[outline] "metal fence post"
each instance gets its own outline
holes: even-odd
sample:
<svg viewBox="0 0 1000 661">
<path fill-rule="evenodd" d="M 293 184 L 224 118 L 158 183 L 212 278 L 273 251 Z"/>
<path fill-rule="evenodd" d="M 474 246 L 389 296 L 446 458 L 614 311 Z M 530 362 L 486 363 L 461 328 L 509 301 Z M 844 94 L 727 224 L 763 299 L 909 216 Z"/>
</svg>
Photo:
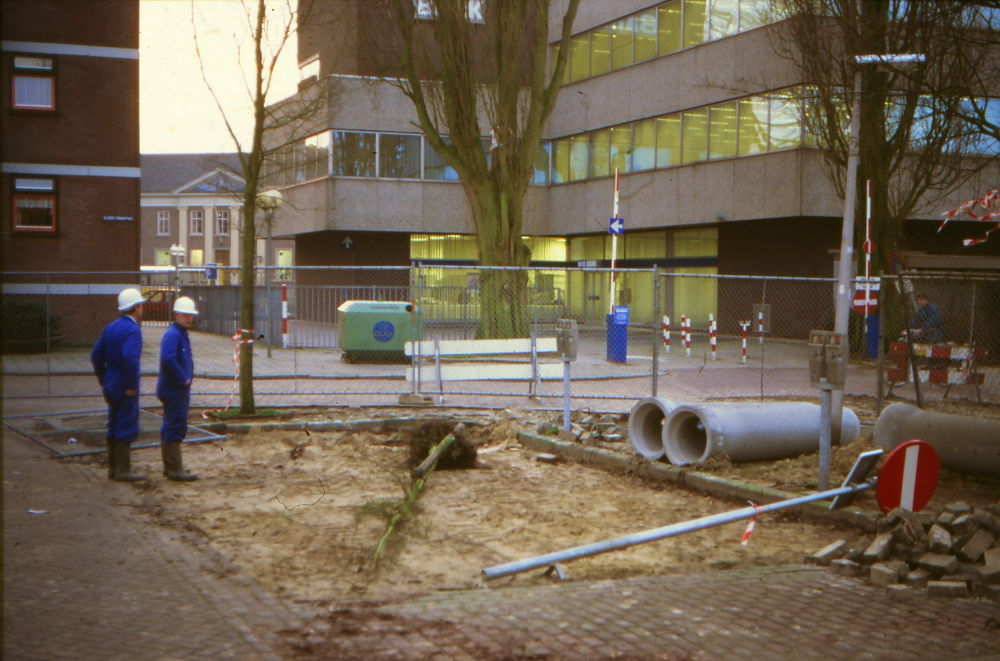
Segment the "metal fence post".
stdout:
<svg viewBox="0 0 1000 661">
<path fill-rule="evenodd" d="M 759 327 L 761 356 L 760 365 L 760 398 L 762 402 L 764 398 L 764 369 L 765 365 L 764 346 L 763 313 L 766 303 L 766 287 L 767 281 L 765 277 L 763 281 L 761 305 L 760 328 Z"/>
<path fill-rule="evenodd" d="M 47 395 L 51 396 L 51 377 L 50 354 L 50 315 L 51 313 L 49 296 L 50 292 L 50 275 L 46 273 L 46 303 L 45 307 L 46 313 L 46 371 Z"/>
<path fill-rule="evenodd" d="M 982 405 L 982 397 L 976 368 L 974 335 L 976 296 L 976 281 L 972 280 L 972 287 L 969 342 L 969 353 L 968 364 L 970 367 L 968 376 L 971 376 L 976 390 L 977 400 Z"/>
<path fill-rule="evenodd" d="M 884 405 L 884 387 L 885 383 L 884 358 L 885 316 L 887 284 L 884 278 L 884 272 L 880 271 L 879 277 L 880 281 L 880 289 L 882 301 L 879 307 L 879 327 L 877 359 L 876 420 L 880 415 Z"/>
<path fill-rule="evenodd" d="M 658 350 L 661 339 L 660 335 L 657 331 L 660 323 L 660 290 L 659 269 L 659 265 L 654 265 L 652 274 L 654 279 L 653 294 L 654 299 L 653 306 L 652 332 L 653 342 L 653 346 L 651 378 L 651 397 L 657 397 L 658 375 Z"/>
</svg>

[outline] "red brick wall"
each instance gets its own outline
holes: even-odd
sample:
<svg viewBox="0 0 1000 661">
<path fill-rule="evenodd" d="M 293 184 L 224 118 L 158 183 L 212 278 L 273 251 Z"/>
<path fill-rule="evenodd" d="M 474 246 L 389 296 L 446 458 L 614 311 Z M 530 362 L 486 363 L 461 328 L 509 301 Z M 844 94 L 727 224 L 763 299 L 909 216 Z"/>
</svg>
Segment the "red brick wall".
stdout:
<svg viewBox="0 0 1000 661">
<path fill-rule="evenodd" d="M 2 0 L 2 39 L 8 40 L 138 49 L 139 45 L 139 4 L 137 0 Z"/>
<path fill-rule="evenodd" d="M 10 64 L 12 53 L 4 52 L 0 62 L 3 148 L 2 158 L 5 163 L 139 168 L 139 60 L 84 56 L 56 55 L 56 112 L 52 114 L 12 113 L 10 107 Z M 2 250 L 4 271 L 139 271 L 140 187 L 138 177 L 58 176 L 57 231 L 54 235 L 12 235 L 11 174 L 2 175 Z M 139 44 L 139 9 L 138 0 L 3 0 L 1 4 L 3 40 L 137 49 Z M 103 216 L 130 216 L 132 222 L 104 221 Z"/>
<path fill-rule="evenodd" d="M 139 178 L 84 177 L 58 176 L 58 194 L 56 214 L 57 232 L 53 235 L 12 235 L 12 209 L 10 197 L 12 175 L 4 174 L 2 178 L 3 196 L 2 215 L 3 237 L 3 271 L 139 271 Z M 104 221 L 105 215 L 132 217 L 132 221 Z"/>
</svg>

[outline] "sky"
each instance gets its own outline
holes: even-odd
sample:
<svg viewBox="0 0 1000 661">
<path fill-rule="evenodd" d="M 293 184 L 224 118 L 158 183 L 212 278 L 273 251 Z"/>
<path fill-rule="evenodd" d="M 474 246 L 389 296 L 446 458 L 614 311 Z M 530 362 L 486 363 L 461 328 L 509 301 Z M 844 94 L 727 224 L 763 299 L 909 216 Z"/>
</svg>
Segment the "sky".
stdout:
<svg viewBox="0 0 1000 661">
<path fill-rule="evenodd" d="M 184 0 L 140 0 L 140 153 L 212 153 L 237 151 L 218 106 L 202 77 L 196 52 L 192 26 L 192 2 Z M 238 0 L 197 0 L 194 4 L 195 22 L 207 77 L 241 142 L 248 144 L 252 125 L 252 107 L 246 81 L 252 81 L 252 68 L 245 78 L 239 64 L 253 65 L 252 43 L 244 4 Z M 280 56 L 268 102 L 274 102 L 295 93 L 298 80 L 296 43 L 294 33 Z M 271 16 L 288 16 L 286 1 L 276 1 L 267 3 Z M 256 11 L 256 2 L 250 2 L 251 17 Z"/>
</svg>

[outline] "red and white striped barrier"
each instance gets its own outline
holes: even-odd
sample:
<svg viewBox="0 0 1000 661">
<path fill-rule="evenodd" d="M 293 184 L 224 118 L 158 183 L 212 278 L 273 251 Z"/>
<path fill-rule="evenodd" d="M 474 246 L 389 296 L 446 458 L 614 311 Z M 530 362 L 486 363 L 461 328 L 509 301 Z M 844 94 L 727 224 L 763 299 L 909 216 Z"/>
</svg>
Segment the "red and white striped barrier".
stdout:
<svg viewBox="0 0 1000 661">
<path fill-rule="evenodd" d="M 760 344 L 763 344 L 764 335 L 763 324 L 763 311 L 761 310 L 758 314 L 758 318 L 759 338 Z"/>
<path fill-rule="evenodd" d="M 738 322 L 738 323 L 742 330 L 742 363 L 746 365 L 746 348 L 747 330 L 751 324 L 750 320 L 745 322 Z"/>
<path fill-rule="evenodd" d="M 234 364 L 234 381 L 230 396 L 225 407 L 217 413 L 223 413 L 230 407 L 237 388 L 239 383 L 240 359 L 241 348 L 243 344 L 253 344 L 253 330 L 240 329 L 231 339 L 236 345 L 232 360 Z M 202 415 L 205 420 L 211 419 L 211 413 L 205 410 Z M 244 333 L 248 334 L 248 339 L 241 339 Z"/>
<path fill-rule="evenodd" d="M 282 344 L 283 348 L 287 348 L 289 339 L 288 328 L 288 309 L 287 288 L 287 284 L 282 284 Z"/>
<path fill-rule="evenodd" d="M 683 314 L 681 319 L 682 329 L 682 333 L 684 337 L 686 356 L 689 357 L 691 356 L 690 342 L 690 321 Z"/>
<path fill-rule="evenodd" d="M 709 314 L 709 330 L 710 338 L 711 356 L 713 361 L 717 359 L 717 346 L 716 323 L 714 320 L 714 314 Z"/>
<path fill-rule="evenodd" d="M 757 516 L 764 513 L 763 507 L 756 505 L 753 501 L 748 501 L 752 507 L 754 507 L 756 511 L 754 515 L 750 520 L 741 541 L 741 546 L 747 546 L 754 530 Z"/>
<path fill-rule="evenodd" d="M 663 316 L 663 341 L 666 353 L 670 353 L 670 320 L 669 316 Z"/>
</svg>

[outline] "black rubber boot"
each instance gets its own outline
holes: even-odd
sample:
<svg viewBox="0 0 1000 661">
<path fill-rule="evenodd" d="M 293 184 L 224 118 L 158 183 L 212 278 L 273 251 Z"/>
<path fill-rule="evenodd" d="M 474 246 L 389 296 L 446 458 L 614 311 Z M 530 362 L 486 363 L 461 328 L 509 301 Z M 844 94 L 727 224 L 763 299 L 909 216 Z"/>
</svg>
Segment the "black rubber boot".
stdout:
<svg viewBox="0 0 1000 661">
<path fill-rule="evenodd" d="M 145 476 L 134 474 L 131 469 L 130 460 L 131 447 L 129 443 L 115 439 L 114 459 L 115 472 L 114 481 L 135 482 L 145 479 Z"/>
<path fill-rule="evenodd" d="M 107 438 L 106 440 L 107 450 L 108 472 L 108 479 L 113 480 L 115 476 L 115 443 L 113 439 Z"/>
<path fill-rule="evenodd" d="M 197 475 L 191 474 L 184 470 L 182 462 L 181 447 L 181 441 L 175 441 L 173 442 L 161 442 L 161 450 L 163 455 L 165 471 L 167 478 L 172 481 L 187 482 L 198 480 Z"/>
</svg>

